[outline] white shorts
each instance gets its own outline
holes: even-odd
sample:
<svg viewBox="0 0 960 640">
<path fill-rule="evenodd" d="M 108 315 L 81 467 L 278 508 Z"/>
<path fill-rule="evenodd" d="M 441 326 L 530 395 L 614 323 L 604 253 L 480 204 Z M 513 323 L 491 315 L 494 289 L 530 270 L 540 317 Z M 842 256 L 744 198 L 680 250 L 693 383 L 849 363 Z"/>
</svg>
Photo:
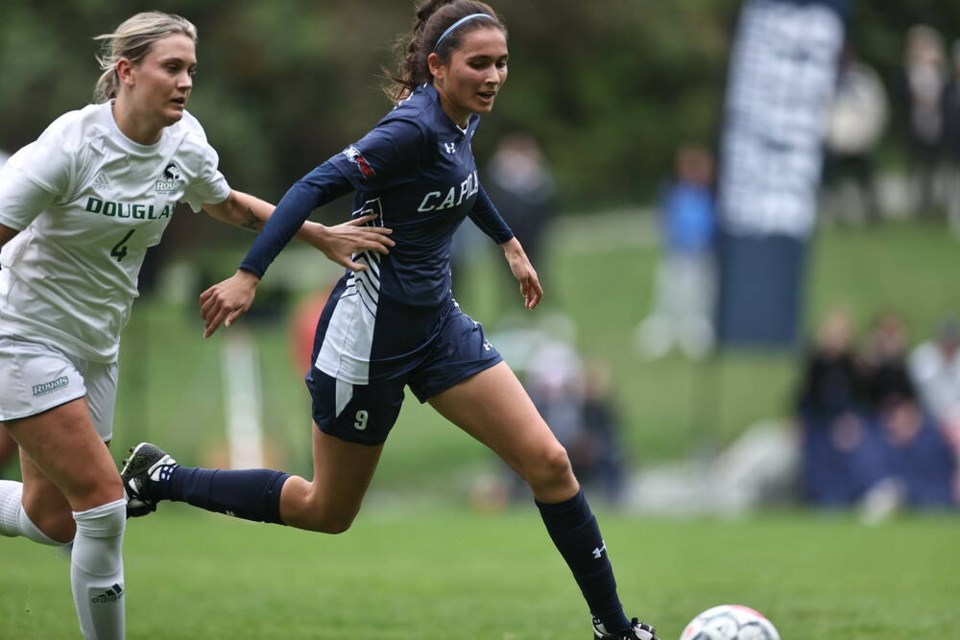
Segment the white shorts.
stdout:
<svg viewBox="0 0 960 640">
<path fill-rule="evenodd" d="M 118 364 L 94 362 L 64 353 L 51 346 L 0 335 L 0 407 L 0 422 L 33 416 L 71 401 L 85 396 L 93 423 L 102 439 L 108 442 L 112 437 L 112 433 L 118 377 Z"/>
</svg>

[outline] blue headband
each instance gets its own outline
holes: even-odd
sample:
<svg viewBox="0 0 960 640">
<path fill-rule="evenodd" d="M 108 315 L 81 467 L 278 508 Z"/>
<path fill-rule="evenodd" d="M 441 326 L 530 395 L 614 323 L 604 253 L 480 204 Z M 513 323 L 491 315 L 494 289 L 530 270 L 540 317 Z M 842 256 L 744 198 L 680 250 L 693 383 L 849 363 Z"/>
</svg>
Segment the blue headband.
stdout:
<svg viewBox="0 0 960 640">
<path fill-rule="evenodd" d="M 492 20 L 496 19 L 492 16 L 485 13 L 473 13 L 475 14 L 470 14 L 458 20 L 445 30 L 438 39 L 433 49 L 434 53 L 438 49 L 443 40 L 453 31 L 458 27 L 468 21 L 479 18 L 484 18 Z"/>
</svg>

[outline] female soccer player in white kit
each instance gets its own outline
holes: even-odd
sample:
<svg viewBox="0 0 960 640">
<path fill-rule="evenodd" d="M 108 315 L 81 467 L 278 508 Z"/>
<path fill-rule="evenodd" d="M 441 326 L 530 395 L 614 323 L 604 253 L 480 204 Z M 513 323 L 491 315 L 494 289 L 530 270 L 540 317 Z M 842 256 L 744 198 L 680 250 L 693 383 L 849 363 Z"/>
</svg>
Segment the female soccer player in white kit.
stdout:
<svg viewBox="0 0 960 640">
<path fill-rule="evenodd" d="M 119 338 L 137 294 L 138 273 L 147 248 L 158 243 L 179 201 L 223 221 L 259 231 L 272 212 L 273 205 L 232 189 L 218 169 L 218 158 L 198 121 L 185 110 L 196 66 L 196 27 L 179 16 L 150 11 L 132 16 L 113 33 L 102 36 L 101 75 L 96 91 L 97 103 L 59 117 L 39 138 L 12 156 L 0 173 L 0 380 L 0 420 L 20 446 L 23 482 L 0 481 L 0 533 L 52 545 L 73 544 L 70 572 L 73 596 L 82 632 L 85 638 L 114 639 L 125 636 L 122 548 L 127 503 L 118 470 L 104 442 L 111 440 L 118 371 Z M 307 222 L 298 234 L 341 265 L 360 269 L 349 257 L 357 250 L 387 251 L 387 232 L 354 224 L 329 228 Z"/>
</svg>

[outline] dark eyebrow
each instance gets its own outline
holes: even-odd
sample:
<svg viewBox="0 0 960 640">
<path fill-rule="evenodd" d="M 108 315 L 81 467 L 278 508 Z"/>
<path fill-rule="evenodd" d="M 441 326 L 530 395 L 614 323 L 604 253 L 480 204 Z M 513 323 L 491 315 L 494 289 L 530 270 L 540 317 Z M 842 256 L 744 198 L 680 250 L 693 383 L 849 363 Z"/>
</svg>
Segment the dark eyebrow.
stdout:
<svg viewBox="0 0 960 640">
<path fill-rule="evenodd" d="M 494 56 L 483 54 L 477 53 L 479 54 L 471 54 L 467 56 L 467 61 L 488 60 L 498 60 L 507 59 L 509 56 L 509 54 L 505 54 L 501 56 Z"/>
</svg>

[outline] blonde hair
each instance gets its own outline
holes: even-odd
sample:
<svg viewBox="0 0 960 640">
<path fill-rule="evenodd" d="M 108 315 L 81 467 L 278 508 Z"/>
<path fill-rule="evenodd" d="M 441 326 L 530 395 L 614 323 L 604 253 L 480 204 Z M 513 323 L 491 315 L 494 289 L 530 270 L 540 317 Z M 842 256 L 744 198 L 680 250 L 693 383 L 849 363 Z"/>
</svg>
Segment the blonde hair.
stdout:
<svg viewBox="0 0 960 640">
<path fill-rule="evenodd" d="M 197 43 L 197 29 L 191 22 L 182 17 L 157 11 L 137 13 L 119 25 L 113 33 L 98 35 L 94 39 L 102 42 L 97 60 L 103 72 L 95 85 L 94 94 L 94 102 L 101 103 L 116 98 L 119 87 L 119 80 L 116 70 L 117 61 L 124 57 L 134 63 L 140 62 L 148 53 L 155 42 L 169 35 L 181 33 Z"/>
</svg>

